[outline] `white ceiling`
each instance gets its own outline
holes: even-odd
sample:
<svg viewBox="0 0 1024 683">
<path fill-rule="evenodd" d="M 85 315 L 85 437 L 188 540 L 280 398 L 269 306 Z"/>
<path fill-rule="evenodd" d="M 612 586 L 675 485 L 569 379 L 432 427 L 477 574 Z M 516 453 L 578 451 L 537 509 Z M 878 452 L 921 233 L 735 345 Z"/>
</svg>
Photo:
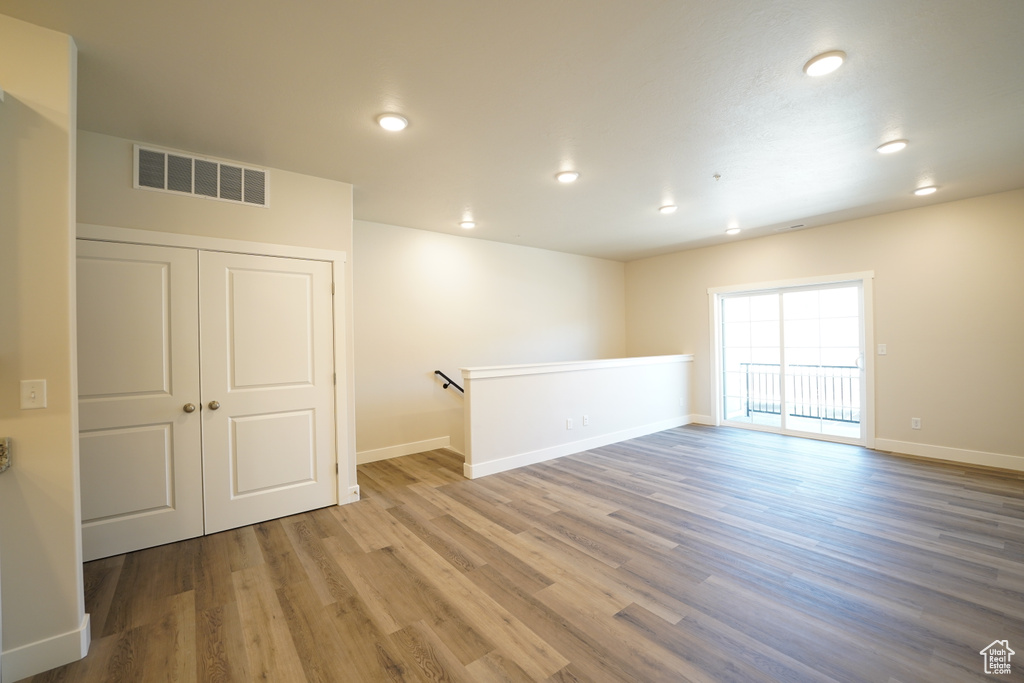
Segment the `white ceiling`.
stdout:
<svg viewBox="0 0 1024 683">
<path fill-rule="evenodd" d="M 797 224 L 816 225 L 1024 186 L 1024 0 L 465 0 L 176 0 L 0 0 L 0 12 L 71 34 L 79 46 L 79 126 L 85 130 L 353 183 L 355 218 L 622 260 L 725 241 L 724 228 L 734 220 L 744 229 L 741 239 Z M 801 70 L 809 57 L 835 48 L 848 52 L 847 64 L 831 76 L 811 80 Z M 395 110 L 410 118 L 410 128 L 396 135 L 376 127 L 376 115 Z M 891 138 L 909 138 L 911 147 L 897 155 L 879 156 L 874 147 Z M 566 167 L 583 173 L 575 185 L 557 184 L 553 174 Z M 928 199 L 911 196 L 913 188 L 931 183 L 942 189 Z M 456 224 L 470 214 L 479 226 L 469 233 Z M 679 205 L 678 213 L 662 216 L 656 209 L 667 202 Z"/>
</svg>

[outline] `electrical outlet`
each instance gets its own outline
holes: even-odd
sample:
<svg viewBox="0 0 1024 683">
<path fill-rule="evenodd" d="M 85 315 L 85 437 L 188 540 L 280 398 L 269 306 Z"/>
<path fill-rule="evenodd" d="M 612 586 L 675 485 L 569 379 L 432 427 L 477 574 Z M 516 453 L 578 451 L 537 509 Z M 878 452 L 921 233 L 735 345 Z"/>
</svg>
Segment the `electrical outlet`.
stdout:
<svg viewBox="0 0 1024 683">
<path fill-rule="evenodd" d="M 582 418 L 582 425 L 585 426 L 589 426 L 589 415 L 583 415 Z"/>
<path fill-rule="evenodd" d="M 573 428 L 573 420 L 571 417 L 566 419 L 566 429 L 568 430 L 572 430 Z"/>
<path fill-rule="evenodd" d="M 921 418 L 917 417 L 911 417 L 911 428 L 917 430 L 921 429 Z"/>
<path fill-rule="evenodd" d="M 881 356 L 883 355 L 887 355 L 887 345 L 885 344 L 878 344 L 878 349 L 877 354 Z"/>
</svg>

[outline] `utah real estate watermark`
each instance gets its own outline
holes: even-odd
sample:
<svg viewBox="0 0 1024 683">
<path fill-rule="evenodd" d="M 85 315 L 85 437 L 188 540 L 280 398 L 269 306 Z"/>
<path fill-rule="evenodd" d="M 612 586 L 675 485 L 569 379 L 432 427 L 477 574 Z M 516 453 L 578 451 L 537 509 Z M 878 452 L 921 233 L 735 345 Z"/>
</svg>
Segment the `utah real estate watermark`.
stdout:
<svg viewBox="0 0 1024 683">
<path fill-rule="evenodd" d="M 984 673 L 988 675 L 1007 675 L 1011 673 L 1011 657 L 1016 653 L 1011 649 L 1007 640 L 995 640 L 979 652 L 984 658 Z"/>
</svg>

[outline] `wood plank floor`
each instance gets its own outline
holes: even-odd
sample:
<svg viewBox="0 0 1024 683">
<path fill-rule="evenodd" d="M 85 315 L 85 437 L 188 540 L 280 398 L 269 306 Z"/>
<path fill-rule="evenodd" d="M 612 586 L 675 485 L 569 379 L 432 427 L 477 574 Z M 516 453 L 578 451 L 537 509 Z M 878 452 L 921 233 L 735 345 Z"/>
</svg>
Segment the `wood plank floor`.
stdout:
<svg viewBox="0 0 1024 683">
<path fill-rule="evenodd" d="M 470 482 L 461 477 L 461 460 L 443 450 L 358 467 L 363 501 L 86 564 L 86 608 L 92 614 L 93 644 L 88 658 L 31 679 L 35 681 L 346 681 L 873 681 L 895 683 L 985 680 L 980 649 L 999 638 L 1021 653 L 1008 680 L 1024 680 L 1024 475 L 897 458 L 859 448 L 734 429 L 688 426 Z"/>
</svg>

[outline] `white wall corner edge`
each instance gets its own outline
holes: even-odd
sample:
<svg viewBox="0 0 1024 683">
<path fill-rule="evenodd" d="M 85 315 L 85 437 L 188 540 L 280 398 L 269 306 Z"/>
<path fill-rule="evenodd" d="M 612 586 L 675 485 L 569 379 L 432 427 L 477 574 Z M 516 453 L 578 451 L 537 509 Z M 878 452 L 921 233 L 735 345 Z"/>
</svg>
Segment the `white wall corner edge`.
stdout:
<svg viewBox="0 0 1024 683">
<path fill-rule="evenodd" d="M 79 627 L 68 632 L 3 652 L 0 679 L 7 681 L 17 681 L 81 659 L 88 654 L 91 641 L 90 615 L 86 612 Z"/>
<path fill-rule="evenodd" d="M 1024 471 L 1024 456 L 1019 456 L 978 451 L 895 440 L 875 438 L 875 450 L 959 463 L 985 466 L 1018 471 Z"/>
<path fill-rule="evenodd" d="M 451 450 L 450 443 L 450 436 L 436 438 L 402 444 L 376 449 L 357 452 L 356 463 L 360 465 L 403 456 L 444 448 Z"/>
<path fill-rule="evenodd" d="M 473 479 L 574 454 L 650 434 L 685 425 L 690 423 L 690 416 L 680 416 L 619 431 L 612 432 L 536 450 L 517 454 L 473 465 L 466 463 L 463 468 L 466 478 Z"/>
</svg>

